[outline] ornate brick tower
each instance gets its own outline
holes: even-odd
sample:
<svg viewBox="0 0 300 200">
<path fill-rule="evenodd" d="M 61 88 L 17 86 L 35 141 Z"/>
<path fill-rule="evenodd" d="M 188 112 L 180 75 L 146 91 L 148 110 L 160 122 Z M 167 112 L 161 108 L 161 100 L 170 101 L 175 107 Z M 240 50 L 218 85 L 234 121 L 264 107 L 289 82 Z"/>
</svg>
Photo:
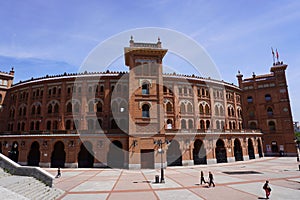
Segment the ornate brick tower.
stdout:
<svg viewBox="0 0 300 200">
<path fill-rule="evenodd" d="M 296 150 L 294 140 L 293 124 L 287 85 L 285 71 L 287 69 L 287 65 L 282 62 L 276 62 L 270 69 L 271 73 L 257 76 L 253 73 L 252 78 L 242 79 L 243 75 L 239 73 L 237 76 L 238 80 L 239 86 L 243 91 L 243 105 L 244 127 L 252 129 L 261 129 L 263 133 L 263 139 L 265 155 L 285 155 L 296 156 Z"/>
<path fill-rule="evenodd" d="M 157 43 L 137 43 L 133 41 L 133 37 L 131 37 L 130 46 L 125 48 L 125 63 L 129 68 L 129 133 L 129 168 L 153 168 L 161 162 L 159 156 L 155 156 L 154 151 L 158 148 L 164 147 L 164 145 L 158 147 L 158 146 L 153 143 L 158 140 L 162 141 L 165 139 L 164 130 L 163 89 L 162 64 L 163 58 L 167 52 L 167 49 L 162 49 L 159 37 Z"/>
<path fill-rule="evenodd" d="M 13 67 L 9 73 L 4 72 L 0 72 L 0 112 L 5 112 L 9 109 L 4 109 L 4 108 L 6 105 L 9 98 L 5 98 L 7 92 L 11 86 L 13 82 L 14 76 L 14 70 Z M 3 117 L 7 116 L 7 113 L 3 113 L 5 114 L 0 114 L 0 124 L 4 124 L 3 123 L 4 118 Z M 1 127 L 0 125 L 0 131 L 6 130 L 4 129 L 7 127 Z"/>
</svg>

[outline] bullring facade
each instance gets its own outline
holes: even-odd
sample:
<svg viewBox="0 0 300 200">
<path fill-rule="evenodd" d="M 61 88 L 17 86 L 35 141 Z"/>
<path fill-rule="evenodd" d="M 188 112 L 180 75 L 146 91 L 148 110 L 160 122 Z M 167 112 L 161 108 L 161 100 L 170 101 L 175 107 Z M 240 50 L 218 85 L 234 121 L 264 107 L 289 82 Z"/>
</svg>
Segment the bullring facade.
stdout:
<svg viewBox="0 0 300 200">
<path fill-rule="evenodd" d="M 111 167 L 135 169 L 144 168 L 155 168 L 171 166 L 207 164 L 238 161 L 258 158 L 263 156 L 264 147 L 263 140 L 264 133 L 258 126 L 252 127 L 250 122 L 243 120 L 246 110 L 243 88 L 225 82 L 202 77 L 173 74 L 162 74 L 162 60 L 168 50 L 162 48 L 160 40 L 156 43 L 137 43 L 130 39 L 130 46 L 124 49 L 125 57 L 125 63 L 129 68 L 129 72 L 87 72 L 43 77 L 13 84 L 14 69 L 8 73 L 0 72 L 0 78 L 4 84 L 0 88 L 1 95 L 0 140 L 1 152 L 20 164 L 47 167 Z M 286 152 L 293 154 L 295 150 L 286 148 Z M 286 147 L 278 137 L 277 143 Z M 240 76 L 239 80 L 240 86 L 243 81 Z"/>
</svg>

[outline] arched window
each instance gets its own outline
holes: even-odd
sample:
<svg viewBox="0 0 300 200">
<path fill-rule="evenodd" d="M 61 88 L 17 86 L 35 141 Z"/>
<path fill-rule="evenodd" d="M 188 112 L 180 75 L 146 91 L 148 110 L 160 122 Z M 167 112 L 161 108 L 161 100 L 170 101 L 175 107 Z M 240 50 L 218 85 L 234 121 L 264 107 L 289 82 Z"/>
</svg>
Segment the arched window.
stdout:
<svg viewBox="0 0 300 200">
<path fill-rule="evenodd" d="M 25 131 L 25 122 L 22 122 L 21 131 Z"/>
<path fill-rule="evenodd" d="M 267 101 L 271 101 L 272 99 L 270 94 L 266 94 L 265 97 L 266 102 Z"/>
<path fill-rule="evenodd" d="M 54 113 L 58 113 L 59 111 L 59 106 L 57 102 L 54 106 Z"/>
<path fill-rule="evenodd" d="M 142 84 L 142 94 L 144 95 L 148 95 L 149 93 L 149 87 L 150 89 L 149 83 L 145 82 Z"/>
<path fill-rule="evenodd" d="M 233 123 L 229 122 L 229 129 L 232 130 L 232 124 Z"/>
<path fill-rule="evenodd" d="M 220 106 L 219 110 L 220 108 L 220 116 L 223 116 L 224 114 L 224 110 L 223 106 Z"/>
<path fill-rule="evenodd" d="M 275 122 L 273 121 L 269 121 L 268 125 L 269 127 L 270 132 L 271 131 L 275 131 L 276 130 L 275 126 Z"/>
<path fill-rule="evenodd" d="M 36 130 L 39 130 L 40 128 L 40 122 L 38 121 L 36 121 L 36 125 L 35 126 Z"/>
<path fill-rule="evenodd" d="M 23 116 L 26 116 L 26 107 L 24 107 L 23 110 Z"/>
<path fill-rule="evenodd" d="M 92 93 L 93 89 L 93 87 L 91 86 L 88 87 L 88 92 L 91 93 Z"/>
<path fill-rule="evenodd" d="M 97 112 L 102 112 L 102 103 L 99 101 L 98 101 L 96 106 L 97 108 Z"/>
<path fill-rule="evenodd" d="M 30 125 L 30 130 L 34 130 L 34 122 L 32 121 Z"/>
<path fill-rule="evenodd" d="M 51 121 L 47 121 L 46 129 L 49 130 L 51 130 Z"/>
<path fill-rule="evenodd" d="M 221 121 L 221 129 L 224 129 L 225 127 L 224 121 Z"/>
<path fill-rule="evenodd" d="M 120 105 L 120 110 L 118 111 L 122 113 L 127 112 L 127 108 L 128 106 L 126 102 L 124 101 L 122 101 Z"/>
<path fill-rule="evenodd" d="M 91 101 L 88 106 L 89 110 L 89 112 L 94 112 L 94 103 L 95 102 Z"/>
<path fill-rule="evenodd" d="M 113 107 L 111 109 L 112 111 L 114 113 L 118 112 L 118 104 L 114 101 L 111 106 Z"/>
<path fill-rule="evenodd" d="M 88 121 L 88 130 L 94 130 L 94 120 L 90 119 Z"/>
<path fill-rule="evenodd" d="M 58 128 L 58 121 L 56 119 L 53 123 L 53 130 L 57 130 Z"/>
<path fill-rule="evenodd" d="M 48 113 L 52 113 L 52 105 L 50 103 L 48 106 Z"/>
<path fill-rule="evenodd" d="M 217 105 L 215 105 L 215 115 L 218 116 L 219 114 L 219 109 Z"/>
<path fill-rule="evenodd" d="M 200 120 L 200 129 L 205 129 L 205 125 L 204 120 Z"/>
<path fill-rule="evenodd" d="M 67 112 L 72 112 L 72 103 L 70 101 L 67 105 Z"/>
<path fill-rule="evenodd" d="M 79 109 L 80 111 L 79 107 L 79 103 L 77 101 L 74 106 L 74 111 L 75 113 L 79 113 Z"/>
<path fill-rule="evenodd" d="M 180 112 L 182 113 L 186 113 L 186 111 L 184 103 L 181 103 L 180 108 Z"/>
<path fill-rule="evenodd" d="M 208 120 L 206 120 L 206 129 L 209 129 L 210 127 L 210 121 Z"/>
<path fill-rule="evenodd" d="M 219 129 L 220 129 L 220 122 L 218 121 L 216 121 L 216 128 Z"/>
<path fill-rule="evenodd" d="M 79 129 L 78 130 L 80 129 L 79 123 L 79 120 L 75 120 L 73 124 L 73 130 Z"/>
<path fill-rule="evenodd" d="M 199 110 L 200 114 L 204 114 L 204 109 L 202 104 L 199 105 Z"/>
<path fill-rule="evenodd" d="M 172 104 L 169 102 L 166 104 L 166 108 L 167 112 L 172 112 L 173 110 Z"/>
<path fill-rule="evenodd" d="M 172 129 L 172 121 L 173 120 L 169 119 L 167 121 L 167 129 Z"/>
<path fill-rule="evenodd" d="M 114 118 L 113 120 L 112 118 L 111 123 L 111 129 L 118 129 L 118 126 Z"/>
<path fill-rule="evenodd" d="M 273 114 L 273 109 L 270 107 L 268 107 L 267 110 L 267 114 L 268 116 L 272 116 Z"/>
<path fill-rule="evenodd" d="M 183 119 L 181 121 L 181 129 L 186 129 L 187 128 L 186 125 L 186 121 L 187 120 Z"/>
<path fill-rule="evenodd" d="M 189 129 L 193 129 L 194 127 L 194 125 L 193 120 L 189 119 L 188 122 Z"/>
<path fill-rule="evenodd" d="M 67 120 L 66 123 L 66 130 L 70 130 L 71 128 L 71 120 Z"/>
<path fill-rule="evenodd" d="M 187 111 L 188 113 L 192 113 L 193 111 L 193 107 L 191 103 L 188 103 L 187 106 Z"/>
<path fill-rule="evenodd" d="M 150 116 L 150 113 L 149 112 L 150 106 L 148 104 L 144 104 L 142 107 L 142 117 L 147 118 L 151 117 Z"/>
<path fill-rule="evenodd" d="M 36 114 L 35 113 L 35 106 L 33 106 L 31 112 L 32 115 Z"/>
<path fill-rule="evenodd" d="M 236 127 L 236 123 L 234 122 L 232 122 L 232 127 L 235 131 Z"/>
<path fill-rule="evenodd" d="M 205 114 L 208 114 L 206 115 L 210 114 L 210 110 L 208 104 L 206 104 L 205 107 Z"/>
<path fill-rule="evenodd" d="M 40 115 L 41 113 L 41 106 L 39 104 L 37 107 L 37 114 Z"/>
</svg>

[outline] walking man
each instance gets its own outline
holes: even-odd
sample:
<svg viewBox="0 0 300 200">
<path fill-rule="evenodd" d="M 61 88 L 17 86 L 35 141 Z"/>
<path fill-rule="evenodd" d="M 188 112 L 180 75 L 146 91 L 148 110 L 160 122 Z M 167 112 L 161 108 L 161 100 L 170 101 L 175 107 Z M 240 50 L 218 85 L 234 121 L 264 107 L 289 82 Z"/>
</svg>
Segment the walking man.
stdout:
<svg viewBox="0 0 300 200">
<path fill-rule="evenodd" d="M 200 182 L 201 186 L 203 181 L 205 184 L 207 183 L 204 178 L 204 174 L 202 170 L 201 173 L 200 178 Z"/>
<path fill-rule="evenodd" d="M 270 182 L 267 180 L 266 181 L 263 187 L 264 191 L 265 189 L 266 199 L 269 199 L 269 194 L 270 196 L 271 189 L 268 183 Z"/>
<path fill-rule="evenodd" d="M 214 188 L 215 186 L 215 185 L 213 181 L 214 177 L 213 179 L 213 175 L 209 170 L 209 187 L 210 187 L 212 183 Z"/>
<path fill-rule="evenodd" d="M 57 178 L 61 177 L 61 173 L 60 168 L 58 168 L 56 177 L 54 178 Z"/>
</svg>

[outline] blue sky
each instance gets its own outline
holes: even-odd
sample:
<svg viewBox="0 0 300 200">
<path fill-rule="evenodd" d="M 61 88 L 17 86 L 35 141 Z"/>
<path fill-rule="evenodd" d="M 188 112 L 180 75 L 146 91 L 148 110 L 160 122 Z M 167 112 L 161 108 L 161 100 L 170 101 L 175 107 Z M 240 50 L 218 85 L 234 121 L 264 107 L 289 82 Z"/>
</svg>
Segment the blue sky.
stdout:
<svg viewBox="0 0 300 200">
<path fill-rule="evenodd" d="M 100 43 L 114 35 L 130 29 L 146 27 L 158 27 L 171 29 L 181 32 L 194 40 L 204 47 L 215 63 L 222 76 L 222 79 L 228 82 L 237 83 L 235 75 L 239 69 L 246 77 L 250 77 L 253 71 L 257 74 L 269 73 L 272 62 L 271 47 L 278 49 L 281 60 L 288 64 L 287 74 L 294 121 L 300 121 L 300 95 L 298 87 L 300 83 L 300 43 L 299 39 L 300 33 L 300 1 L 276 0 L 264 1 L 258 0 L 238 1 L 219 1 L 215 0 L 207 1 L 174 1 L 164 0 L 155 2 L 147 0 L 133 1 L 102 1 L 92 0 L 84 2 L 78 0 L 62 1 L 54 0 L 46 1 L 30 0 L 16 1 L 0 1 L 0 71 L 9 71 L 13 65 L 16 71 L 15 82 L 49 74 L 59 74 L 65 72 L 76 72 L 90 51 Z M 153 40 L 155 43 L 157 36 L 154 32 Z M 164 63 L 171 66 L 173 63 Z"/>
</svg>

